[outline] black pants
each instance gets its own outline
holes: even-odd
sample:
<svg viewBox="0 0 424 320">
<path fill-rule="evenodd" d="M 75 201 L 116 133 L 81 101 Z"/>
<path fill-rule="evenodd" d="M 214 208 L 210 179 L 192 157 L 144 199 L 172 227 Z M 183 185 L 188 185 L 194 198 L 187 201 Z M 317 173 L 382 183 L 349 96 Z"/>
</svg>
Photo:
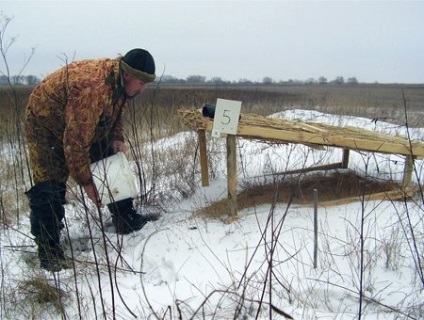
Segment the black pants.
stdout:
<svg viewBox="0 0 424 320">
<path fill-rule="evenodd" d="M 31 234 L 35 236 L 36 242 L 47 246 L 52 245 L 57 245 L 59 241 L 60 227 L 62 221 L 65 215 L 65 211 L 63 206 L 66 202 L 65 196 L 66 194 L 66 188 L 67 170 L 63 169 L 64 175 L 61 179 L 55 180 L 49 180 L 36 183 L 31 189 L 26 192 L 29 201 L 30 213 Z M 98 161 L 113 154 L 113 150 L 111 148 L 108 140 L 103 140 L 92 145 L 90 152 L 90 158 L 91 162 Z"/>
</svg>

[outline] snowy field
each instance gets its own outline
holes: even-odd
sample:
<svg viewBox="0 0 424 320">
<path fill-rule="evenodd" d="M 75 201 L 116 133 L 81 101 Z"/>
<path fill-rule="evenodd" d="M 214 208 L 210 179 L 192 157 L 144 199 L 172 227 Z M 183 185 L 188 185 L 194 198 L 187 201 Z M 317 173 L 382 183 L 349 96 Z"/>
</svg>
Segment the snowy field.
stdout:
<svg viewBox="0 0 424 320">
<path fill-rule="evenodd" d="M 161 180 L 158 186 L 174 200 L 165 205 L 165 212 L 158 221 L 148 223 L 141 231 L 125 236 L 116 236 L 107 210 L 102 211 L 103 229 L 94 208 L 90 208 L 90 219 L 77 200 L 66 205 L 67 228 L 62 235 L 67 254 L 74 256 L 75 268 L 53 274 L 39 269 L 34 245 L 29 232 L 29 219 L 1 231 L 1 319 L 284 319 L 287 315 L 297 319 L 424 319 L 424 280 L 423 276 L 424 250 L 424 208 L 421 194 L 408 201 L 360 201 L 335 207 L 318 207 L 318 261 L 314 269 L 314 250 L 313 207 L 287 204 L 265 205 L 239 211 L 239 219 L 232 223 L 192 216 L 193 211 L 212 202 L 226 197 L 226 179 L 225 140 L 208 139 L 208 147 L 214 150 L 214 176 L 209 187 L 201 188 L 200 181 L 194 194 L 184 198 L 174 189 L 176 177 L 170 176 Z M 342 150 L 331 148 L 321 151 L 298 145 L 271 145 L 254 141 L 238 140 L 239 182 L 241 186 L 265 174 L 341 161 Z M 349 168 L 364 176 L 401 181 L 403 174 L 403 156 L 351 152 Z M 334 116 L 313 111 L 291 110 L 273 116 L 344 126 L 350 125 L 381 132 L 406 136 L 406 128 L 368 119 Z M 39 301 L 30 280 L 46 279 L 45 283 L 63 293 L 60 304 Z M 185 132 L 157 142 L 157 147 L 177 150 L 189 139 L 195 139 L 195 133 Z M 424 177 L 423 161 L 416 161 L 413 182 L 421 185 Z M 423 140 L 424 129 L 409 129 L 410 138 Z"/>
</svg>

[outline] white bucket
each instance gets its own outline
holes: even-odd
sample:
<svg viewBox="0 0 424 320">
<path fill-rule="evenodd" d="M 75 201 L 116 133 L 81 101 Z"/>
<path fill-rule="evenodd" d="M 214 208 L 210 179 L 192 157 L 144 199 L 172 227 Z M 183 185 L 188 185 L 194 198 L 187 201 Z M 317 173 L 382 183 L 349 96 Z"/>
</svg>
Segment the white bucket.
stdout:
<svg viewBox="0 0 424 320">
<path fill-rule="evenodd" d="M 102 204 L 106 205 L 110 203 L 129 198 L 134 198 L 137 194 L 137 187 L 135 178 L 132 172 L 128 161 L 123 152 L 119 152 L 111 156 L 103 159 L 90 165 L 90 167 L 95 185 L 97 188 Z"/>
</svg>

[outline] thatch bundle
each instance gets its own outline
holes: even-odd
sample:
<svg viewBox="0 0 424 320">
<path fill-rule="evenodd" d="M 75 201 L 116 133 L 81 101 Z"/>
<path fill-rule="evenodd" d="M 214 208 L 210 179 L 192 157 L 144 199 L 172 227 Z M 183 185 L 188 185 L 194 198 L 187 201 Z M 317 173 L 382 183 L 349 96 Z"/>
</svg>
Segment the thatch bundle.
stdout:
<svg viewBox="0 0 424 320">
<path fill-rule="evenodd" d="M 409 155 L 420 157 L 424 157 L 424 143 L 420 141 L 410 141 L 403 137 L 391 135 L 350 126 L 340 127 L 321 123 L 301 122 L 303 121 L 264 117 L 254 114 L 241 114 L 238 127 L 237 136 L 243 137 L 249 139 L 256 139 L 266 141 L 277 141 L 281 143 L 297 143 L 312 146 L 329 146 L 345 148 L 355 150 L 363 150 L 367 151 Z M 179 109 L 178 115 L 190 129 L 211 131 L 213 127 L 213 119 L 203 117 L 201 110 Z"/>
<path fill-rule="evenodd" d="M 297 131 L 300 130 L 304 130 L 311 133 L 315 132 L 317 133 L 325 131 L 325 125 L 317 124 L 310 124 L 296 120 L 290 120 L 278 118 L 270 118 L 261 116 L 256 114 L 242 113 L 239 122 L 239 126 L 261 127 L 266 128 L 280 130 L 280 129 Z M 209 122 L 214 120 L 203 116 L 200 110 L 186 109 L 178 109 L 178 114 L 187 126 L 193 130 L 206 129 Z"/>
</svg>

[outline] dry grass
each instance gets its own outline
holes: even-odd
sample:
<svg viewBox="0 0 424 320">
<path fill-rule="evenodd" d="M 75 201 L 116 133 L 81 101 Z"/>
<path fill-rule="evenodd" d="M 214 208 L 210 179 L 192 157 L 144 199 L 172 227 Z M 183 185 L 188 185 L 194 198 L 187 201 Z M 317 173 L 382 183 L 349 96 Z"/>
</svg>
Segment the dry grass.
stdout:
<svg viewBox="0 0 424 320">
<path fill-rule="evenodd" d="M 306 175 L 302 177 L 288 178 L 286 177 L 272 183 L 262 184 L 257 183 L 246 186 L 237 196 L 238 210 L 274 203 L 288 203 L 309 205 L 313 203 L 313 193 L 315 188 L 318 192 L 319 196 L 319 201 L 323 202 L 354 197 L 358 197 L 358 200 L 365 195 L 381 192 L 385 192 L 397 190 L 401 187 L 392 181 L 379 181 L 372 179 L 362 177 L 350 171 L 338 171 L 331 174 L 317 173 Z M 196 216 L 215 218 L 220 218 L 228 213 L 228 199 L 223 199 L 213 203 L 206 207 L 198 209 L 195 213 Z"/>
<path fill-rule="evenodd" d="M 263 85 L 259 84 L 250 86 L 234 84 L 222 86 L 209 85 L 179 86 L 166 86 L 152 87 L 143 94 L 135 99 L 131 115 L 142 128 L 153 128 L 152 132 L 159 138 L 182 131 L 187 129 L 177 116 L 177 110 L 183 108 L 200 108 L 207 103 L 215 103 L 217 98 L 242 101 L 242 113 L 253 113 L 264 116 L 294 108 L 311 109 L 333 114 L 359 116 L 373 119 L 377 117 L 382 120 L 399 124 L 405 124 L 405 108 L 403 98 L 404 93 L 410 127 L 423 126 L 424 85 L 409 85 L 395 84 L 387 85 L 371 84 L 349 85 L 310 85 L 288 84 Z M 16 127 L 16 116 L 21 117 L 32 87 L 28 86 L 18 86 L 12 89 L 6 86 L 0 86 L 0 110 L 2 115 L 0 125 L 0 139 L 10 140 Z"/>
<path fill-rule="evenodd" d="M 23 295 L 26 296 L 26 300 L 36 302 L 40 304 L 52 304 L 57 311 L 61 313 L 62 307 L 61 299 L 67 297 L 66 292 L 52 285 L 44 278 L 40 276 L 37 276 L 31 279 L 26 280 L 21 283 L 18 288 Z"/>
<path fill-rule="evenodd" d="M 408 117 L 408 126 L 413 127 L 420 127 L 424 125 L 422 119 L 424 103 L 424 85 L 384 84 L 326 85 L 277 84 L 271 85 L 233 85 L 220 86 L 202 85 L 187 87 L 164 87 L 159 89 L 157 93 L 150 91 L 147 99 L 156 101 L 156 105 L 165 108 L 171 114 L 175 114 L 179 108 L 200 108 L 206 103 L 214 103 L 219 98 L 242 101 L 242 113 L 253 113 L 265 116 L 278 112 L 295 108 L 315 110 L 332 114 L 366 117 L 372 119 L 377 117 L 381 120 L 397 124 L 405 124 L 405 110 Z M 419 117 L 413 116 L 419 114 Z"/>
</svg>

